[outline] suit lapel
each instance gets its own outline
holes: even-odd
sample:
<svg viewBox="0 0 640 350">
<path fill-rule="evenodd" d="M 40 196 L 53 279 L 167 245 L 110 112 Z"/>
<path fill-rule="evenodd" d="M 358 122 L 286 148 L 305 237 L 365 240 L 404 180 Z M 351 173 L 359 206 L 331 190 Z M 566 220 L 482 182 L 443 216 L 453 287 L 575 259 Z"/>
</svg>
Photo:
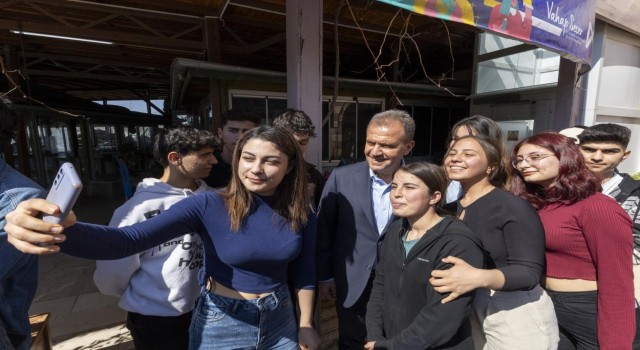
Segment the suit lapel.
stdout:
<svg viewBox="0 0 640 350">
<path fill-rule="evenodd" d="M 360 169 L 358 176 L 355 176 L 357 189 L 356 194 L 361 205 L 362 211 L 364 214 L 367 221 L 369 222 L 373 229 L 373 233 L 378 236 L 377 226 L 374 215 L 372 194 L 371 185 L 371 178 L 368 165 L 365 160 L 363 165 Z"/>
</svg>

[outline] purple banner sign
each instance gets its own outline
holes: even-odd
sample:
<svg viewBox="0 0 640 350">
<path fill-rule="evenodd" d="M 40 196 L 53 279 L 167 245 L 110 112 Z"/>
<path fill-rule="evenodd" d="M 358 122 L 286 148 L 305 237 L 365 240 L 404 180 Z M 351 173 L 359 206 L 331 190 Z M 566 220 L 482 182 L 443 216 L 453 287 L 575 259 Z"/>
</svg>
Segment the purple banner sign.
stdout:
<svg viewBox="0 0 640 350">
<path fill-rule="evenodd" d="M 596 0 L 505 0 L 501 1 L 491 0 L 377 0 L 383 2 L 425 15 L 472 25 L 498 34 L 525 42 L 557 52 L 570 59 L 582 63 L 589 63 L 591 52 L 591 46 L 594 36 Z"/>
</svg>

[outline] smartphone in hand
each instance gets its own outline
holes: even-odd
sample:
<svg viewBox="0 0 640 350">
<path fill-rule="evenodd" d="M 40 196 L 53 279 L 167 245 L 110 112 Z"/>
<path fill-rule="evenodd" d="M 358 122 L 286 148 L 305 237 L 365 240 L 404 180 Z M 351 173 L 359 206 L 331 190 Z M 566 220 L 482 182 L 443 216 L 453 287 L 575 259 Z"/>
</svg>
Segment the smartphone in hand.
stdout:
<svg viewBox="0 0 640 350">
<path fill-rule="evenodd" d="M 55 204 L 60 208 L 61 212 L 57 216 L 45 215 L 43 216 L 43 220 L 52 223 L 62 223 L 70 212 L 74 205 L 82 189 L 82 183 L 72 163 L 67 162 L 62 164 L 55 177 L 51 188 L 46 199 L 47 201 Z"/>
</svg>

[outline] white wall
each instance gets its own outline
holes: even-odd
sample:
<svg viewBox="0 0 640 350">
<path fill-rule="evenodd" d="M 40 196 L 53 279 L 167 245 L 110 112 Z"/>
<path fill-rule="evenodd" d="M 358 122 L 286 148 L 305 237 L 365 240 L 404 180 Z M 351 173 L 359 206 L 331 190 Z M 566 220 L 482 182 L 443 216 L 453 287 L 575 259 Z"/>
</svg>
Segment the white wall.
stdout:
<svg viewBox="0 0 640 350">
<path fill-rule="evenodd" d="M 584 104 L 584 125 L 590 125 L 604 123 L 616 123 L 630 128 L 632 132 L 629 148 L 632 152 L 630 157 L 620 165 L 619 170 L 623 172 L 636 173 L 640 171 L 640 37 L 624 31 L 607 24 L 596 25 L 596 37 L 594 41 L 594 50 L 592 54 L 592 64 L 593 68 L 588 75 L 587 89 Z"/>
</svg>

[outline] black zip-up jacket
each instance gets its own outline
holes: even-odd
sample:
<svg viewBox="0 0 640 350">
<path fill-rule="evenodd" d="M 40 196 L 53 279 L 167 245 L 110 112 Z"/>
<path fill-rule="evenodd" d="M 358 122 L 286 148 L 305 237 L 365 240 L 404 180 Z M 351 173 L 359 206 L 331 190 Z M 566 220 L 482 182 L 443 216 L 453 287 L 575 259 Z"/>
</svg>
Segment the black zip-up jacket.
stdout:
<svg viewBox="0 0 640 350">
<path fill-rule="evenodd" d="M 448 303 L 442 305 L 441 301 L 447 295 L 436 292 L 429 282 L 432 270 L 451 268 L 450 264 L 443 263 L 442 259 L 448 256 L 454 256 L 462 259 L 474 267 L 483 268 L 483 252 L 480 242 L 464 224 L 455 218 L 446 216 L 423 236 L 406 255 L 402 237 L 408 224 L 405 219 L 397 219 L 388 226 L 385 239 L 382 244 L 380 258 L 370 298 L 367 307 L 366 321 L 368 341 L 376 341 L 375 349 L 419 350 L 434 349 L 456 349 L 473 350 L 469 319 L 474 292 L 467 293 Z"/>
</svg>

